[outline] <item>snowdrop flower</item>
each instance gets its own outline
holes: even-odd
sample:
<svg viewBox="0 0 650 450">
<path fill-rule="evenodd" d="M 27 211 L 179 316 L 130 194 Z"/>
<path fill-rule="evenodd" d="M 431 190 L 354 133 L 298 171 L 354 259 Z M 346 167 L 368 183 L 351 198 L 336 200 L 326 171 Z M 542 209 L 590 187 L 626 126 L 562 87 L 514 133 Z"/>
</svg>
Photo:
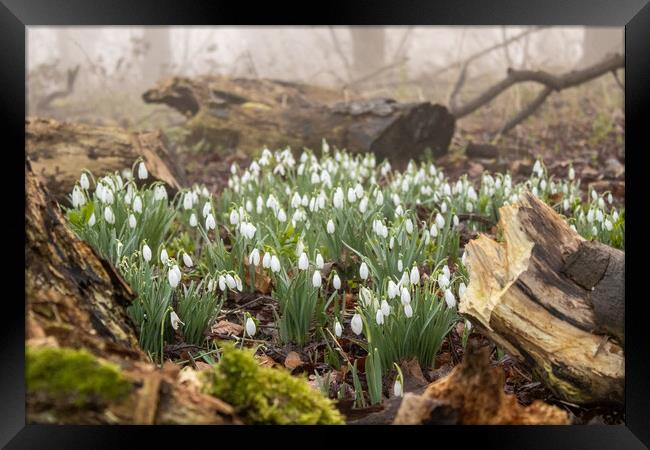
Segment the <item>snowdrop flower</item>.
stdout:
<svg viewBox="0 0 650 450">
<path fill-rule="evenodd" d="M 440 288 L 445 289 L 449 286 L 450 282 L 448 277 L 443 273 L 438 275 L 437 280 L 438 284 Z"/>
<path fill-rule="evenodd" d="M 572 166 L 569 168 L 568 175 L 569 180 L 574 180 L 575 178 L 575 171 L 573 167 Z"/>
<path fill-rule="evenodd" d="M 601 209 L 605 209 L 605 202 L 603 198 L 601 197 L 599 198 L 598 199 L 598 207 Z"/>
<path fill-rule="evenodd" d="M 468 332 L 470 332 L 472 328 L 472 323 L 468 320 L 466 318 L 465 323 L 465 327 Z"/>
<path fill-rule="evenodd" d="M 226 281 L 225 276 L 221 275 L 220 275 L 218 279 L 218 284 L 221 291 L 225 291 L 226 287 Z"/>
<path fill-rule="evenodd" d="M 354 189 L 353 188 L 349 188 L 347 194 L 347 198 L 348 202 L 353 203 L 356 199 L 356 194 Z"/>
<path fill-rule="evenodd" d="M 334 207 L 338 209 L 342 208 L 343 204 L 343 192 L 341 188 L 339 187 L 338 186 L 333 196 L 333 203 Z"/>
<path fill-rule="evenodd" d="M 594 213 L 593 209 L 590 209 L 587 214 L 587 221 L 590 223 L 592 223 L 594 219 Z"/>
<path fill-rule="evenodd" d="M 413 232 L 413 224 L 410 218 L 405 221 L 405 227 L 408 234 L 412 234 Z"/>
<path fill-rule="evenodd" d="M 239 220 L 239 216 L 236 210 L 232 210 L 230 213 L 230 218 L 229 216 L 230 223 L 231 225 L 235 225 L 238 224 Z"/>
<path fill-rule="evenodd" d="M 359 205 L 359 210 L 362 214 L 366 212 L 368 204 L 368 199 L 367 197 L 363 197 L 360 202 Z"/>
<path fill-rule="evenodd" d="M 420 275 L 417 266 L 413 266 L 410 273 L 410 280 L 411 284 L 417 285 L 419 283 L 420 279 Z"/>
<path fill-rule="evenodd" d="M 312 277 L 312 283 L 313 287 L 318 288 L 321 286 L 322 280 L 321 274 L 319 270 L 315 270 Z"/>
<path fill-rule="evenodd" d="M 381 325 L 384 324 L 384 316 L 381 309 L 378 309 L 376 315 L 376 321 L 377 325 Z"/>
<path fill-rule="evenodd" d="M 203 207 L 202 212 L 203 217 L 207 217 L 207 216 L 211 211 L 211 206 L 210 202 L 206 202 Z"/>
<path fill-rule="evenodd" d="M 336 320 L 334 328 L 335 333 L 336 337 L 339 337 L 339 339 L 342 335 L 342 327 L 339 321 L 337 320 Z"/>
<path fill-rule="evenodd" d="M 405 287 L 409 285 L 410 279 L 409 273 L 408 271 L 404 271 L 401 278 L 399 283 L 400 285 Z"/>
<path fill-rule="evenodd" d="M 115 217 L 112 210 L 110 206 L 106 206 L 104 210 L 104 220 L 110 224 L 114 224 L 115 222 Z"/>
<path fill-rule="evenodd" d="M 335 273 L 333 279 L 333 288 L 337 290 L 341 288 L 341 280 L 337 273 Z"/>
<path fill-rule="evenodd" d="M 228 274 L 225 275 L 225 280 L 226 284 L 229 289 L 233 290 L 237 287 L 237 283 L 235 279 L 232 275 L 228 273 Z"/>
<path fill-rule="evenodd" d="M 448 265 L 446 263 L 442 268 L 442 270 L 446 277 L 449 279 L 451 278 L 450 270 Z"/>
<path fill-rule="evenodd" d="M 195 227 L 198 225 L 198 221 L 196 216 L 195 213 L 192 213 L 189 220 L 189 224 L 191 227 Z"/>
<path fill-rule="evenodd" d="M 438 228 L 435 223 L 433 223 L 430 228 L 430 229 L 429 233 L 432 238 L 435 238 L 438 234 Z"/>
<path fill-rule="evenodd" d="M 547 185 L 546 181 L 542 179 L 540 183 L 540 185 L 539 185 L 541 190 L 544 191 L 546 190 Z"/>
<path fill-rule="evenodd" d="M 155 188 L 154 193 L 154 199 L 157 201 L 167 198 L 167 193 L 166 189 L 163 185 L 159 185 Z"/>
<path fill-rule="evenodd" d="M 255 323 L 251 317 L 248 317 L 245 324 L 245 328 L 246 332 L 249 337 L 253 337 L 256 333 L 257 329 Z"/>
<path fill-rule="evenodd" d="M 167 251 L 163 248 L 161 251 L 160 256 L 160 260 L 163 265 L 165 265 L 168 263 L 169 259 Z"/>
<path fill-rule="evenodd" d="M 448 307 L 452 308 L 456 306 L 456 301 L 455 297 L 451 291 L 452 290 L 446 289 L 444 295 L 445 301 Z"/>
<path fill-rule="evenodd" d="M 237 275 L 235 275 L 236 285 L 237 290 L 241 292 L 243 289 L 243 284 L 241 278 Z"/>
<path fill-rule="evenodd" d="M 459 223 L 459 219 L 457 215 L 454 214 L 453 217 L 452 222 L 453 220 L 453 225 L 456 227 L 458 227 Z"/>
<path fill-rule="evenodd" d="M 401 293 L 400 298 L 403 305 L 405 305 L 410 304 L 411 300 L 411 298 L 410 293 L 408 289 L 404 287 L 401 288 Z"/>
<path fill-rule="evenodd" d="M 382 192 L 379 190 L 378 189 L 376 196 L 375 202 L 377 206 L 379 206 L 383 205 L 384 199 Z"/>
<path fill-rule="evenodd" d="M 596 201 L 598 197 L 597 192 L 594 190 L 591 191 L 591 196 L 593 201 Z"/>
<path fill-rule="evenodd" d="M 144 162 L 140 162 L 138 169 L 138 178 L 142 180 L 147 179 L 148 177 L 148 172 Z"/>
<path fill-rule="evenodd" d="M 397 285 L 393 280 L 389 280 L 387 291 L 387 294 L 390 300 L 394 298 L 398 295 L 399 291 L 399 289 Z"/>
<path fill-rule="evenodd" d="M 305 252 L 301 252 L 298 262 L 298 268 L 301 270 L 307 270 L 309 264 L 308 259 L 308 258 Z"/>
<path fill-rule="evenodd" d="M 142 200 L 140 196 L 136 196 L 133 201 L 133 208 L 134 212 L 138 213 L 142 213 Z"/>
<path fill-rule="evenodd" d="M 399 272 L 402 272 L 403 268 L 403 263 L 402 259 L 399 259 L 397 264 L 397 268 Z"/>
<path fill-rule="evenodd" d="M 88 225 L 92 227 L 95 223 L 96 222 L 96 218 L 94 212 L 93 212 L 90 217 L 88 221 Z"/>
<path fill-rule="evenodd" d="M 395 397 L 402 397 L 403 393 L 402 392 L 402 385 L 400 380 L 398 379 L 396 379 L 394 384 L 393 391 Z"/>
<path fill-rule="evenodd" d="M 596 211 L 596 220 L 599 222 L 603 222 L 604 218 L 603 212 L 599 209 L 597 210 Z"/>
<path fill-rule="evenodd" d="M 322 269 L 324 266 L 324 261 L 322 255 L 319 253 L 318 253 L 315 260 L 316 266 L 318 269 Z"/>
<path fill-rule="evenodd" d="M 193 262 L 191 258 L 188 254 L 184 252 L 183 255 L 183 261 L 186 267 L 190 268 L 193 266 Z"/>
<path fill-rule="evenodd" d="M 265 253 L 262 260 L 262 264 L 263 268 L 270 268 L 271 262 L 271 254 L 267 252 L 268 253 Z"/>
<path fill-rule="evenodd" d="M 461 282 L 458 290 L 459 298 L 461 299 L 463 298 L 467 288 L 464 282 Z"/>
<path fill-rule="evenodd" d="M 180 270 L 177 265 L 173 265 L 173 267 L 169 269 L 168 274 L 168 281 L 170 285 L 172 288 L 176 288 L 178 285 L 181 279 L 181 275 Z"/>
<path fill-rule="evenodd" d="M 442 229 L 443 228 L 445 224 L 445 220 L 444 219 L 440 213 L 437 213 L 435 219 L 435 223 L 438 229 Z"/>
<path fill-rule="evenodd" d="M 178 330 L 179 323 L 185 325 L 185 323 L 181 321 L 179 317 L 176 313 L 175 311 L 171 311 L 170 315 L 170 319 L 171 325 L 174 330 Z"/>
<path fill-rule="evenodd" d="M 447 211 L 447 204 L 446 202 L 442 202 L 441 207 L 440 205 L 440 210 L 442 214 L 445 214 Z M 443 219 L 443 223 L 444 225 L 444 221 Z"/>
<path fill-rule="evenodd" d="M 363 261 L 360 267 L 360 271 L 359 271 L 361 279 L 366 280 L 368 277 L 369 273 L 367 264 L 364 262 Z"/>
<path fill-rule="evenodd" d="M 406 303 L 404 306 L 404 311 L 405 315 L 407 318 L 411 318 L 413 315 L 413 310 L 411 305 L 409 304 L 411 303 Z"/>
<path fill-rule="evenodd" d="M 75 186 L 72 193 L 72 201 L 73 207 L 77 208 L 78 207 L 84 205 L 86 201 L 84 194 L 80 190 L 79 186 L 75 185 Z"/>
<path fill-rule="evenodd" d="M 570 206 L 568 198 L 567 200 L 566 198 L 563 202 L 563 208 L 565 211 L 569 210 L 569 206 Z"/>
<path fill-rule="evenodd" d="M 575 225 L 572 224 L 570 227 L 574 232 L 577 232 L 577 230 L 575 226 Z"/>
<path fill-rule="evenodd" d="M 351 326 L 352 330 L 356 335 L 360 335 L 362 331 L 363 327 L 363 322 L 361 317 L 357 312 L 353 317 L 351 321 Z"/>
<path fill-rule="evenodd" d="M 613 227 L 613 226 L 612 222 L 608 219 L 605 219 L 604 224 L 604 225 L 607 230 L 608 231 L 612 231 Z"/>
<path fill-rule="evenodd" d="M 612 217 L 614 221 L 618 221 L 619 217 L 619 215 L 617 211 L 614 211 L 613 215 L 612 216 Z"/>
<path fill-rule="evenodd" d="M 190 192 L 186 192 L 183 198 L 183 208 L 186 210 L 188 210 L 192 208 L 193 204 L 193 198 L 191 193 Z"/>
<path fill-rule="evenodd" d="M 216 228 L 216 222 L 214 217 L 210 212 L 207 217 L 206 219 L 205 226 L 208 231 Z"/>
<path fill-rule="evenodd" d="M 611 205 L 613 201 L 613 197 L 611 191 L 608 195 L 607 200 L 607 202 Z"/>
<path fill-rule="evenodd" d="M 390 306 L 386 300 L 384 298 L 381 303 L 381 309 L 383 316 L 389 316 L 391 310 Z"/>
<path fill-rule="evenodd" d="M 152 253 L 150 247 L 146 244 L 145 243 L 142 249 L 142 255 L 145 261 L 148 262 L 150 261 L 152 257 Z"/>
<path fill-rule="evenodd" d="M 281 267 L 280 262 L 276 254 L 271 256 L 270 266 L 271 270 L 276 273 L 280 271 Z"/>
<path fill-rule="evenodd" d="M 592 236 L 596 236 L 598 234 L 597 229 L 594 225 L 591 232 Z"/>
<path fill-rule="evenodd" d="M 255 265 L 253 266 L 258 266 L 260 262 L 260 253 L 258 249 L 254 248 L 251 252 L 249 256 L 249 263 Z"/>
<path fill-rule="evenodd" d="M 284 209 L 280 209 L 277 215 L 277 217 L 278 221 L 282 223 L 286 222 L 287 218 Z"/>
<path fill-rule="evenodd" d="M 137 221 L 134 215 L 132 214 L 130 214 L 128 219 L 129 227 L 132 229 L 136 227 L 137 223 Z"/>
<path fill-rule="evenodd" d="M 89 180 L 87 175 L 86 173 L 82 173 L 80 177 L 80 184 L 83 189 L 88 190 L 90 186 Z"/>
<path fill-rule="evenodd" d="M 334 222 L 330 219 L 327 223 L 326 229 L 328 234 L 333 234 L 335 231 L 335 227 Z"/>
<path fill-rule="evenodd" d="M 359 198 L 360 198 L 363 196 L 364 192 L 363 188 L 361 184 L 357 183 L 354 189 L 356 197 Z"/>
</svg>

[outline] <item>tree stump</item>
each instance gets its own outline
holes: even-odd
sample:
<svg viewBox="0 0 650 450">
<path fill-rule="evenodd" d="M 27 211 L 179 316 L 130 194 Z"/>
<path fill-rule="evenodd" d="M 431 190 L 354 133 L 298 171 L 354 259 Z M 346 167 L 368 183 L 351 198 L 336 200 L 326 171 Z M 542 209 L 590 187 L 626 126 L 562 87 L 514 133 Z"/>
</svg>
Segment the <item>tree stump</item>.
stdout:
<svg viewBox="0 0 650 450">
<path fill-rule="evenodd" d="M 56 200 L 63 204 L 69 204 L 68 198 L 83 169 L 88 169 L 98 176 L 130 168 L 138 157 L 143 157 L 151 177 L 164 182 L 174 191 L 180 189 L 184 181 L 183 172 L 168 149 L 164 137 L 161 132 L 131 133 L 121 128 L 111 127 L 97 127 L 83 124 L 60 122 L 51 119 L 31 118 L 26 121 L 26 152 L 30 159 L 34 172 L 38 174 Z"/>
<path fill-rule="evenodd" d="M 201 393 L 200 387 L 191 382 L 192 376 L 179 372 L 180 368 L 172 364 L 158 369 L 139 348 L 136 331 L 125 309 L 136 295 L 109 263 L 100 258 L 90 246 L 79 240 L 67 226 L 57 204 L 44 189 L 26 159 L 25 163 L 26 239 L 25 247 L 26 345 L 35 347 L 42 346 L 88 349 L 97 359 L 97 364 L 106 361 L 117 364 L 122 375 L 129 381 L 131 388 L 126 398 L 106 404 L 75 405 L 60 396 L 53 396 L 41 391 L 27 393 L 27 419 L 31 423 L 82 424 L 143 424 L 147 423 L 168 424 L 214 424 L 238 422 L 231 406 L 209 395 Z"/>
<path fill-rule="evenodd" d="M 373 151 L 379 158 L 404 159 L 418 157 L 428 150 L 432 156 L 440 156 L 446 153 L 455 128 L 455 119 L 444 106 L 427 103 L 401 103 L 388 99 L 343 101 L 339 93 L 326 89 L 302 84 L 260 79 L 235 79 L 219 76 L 204 76 L 195 78 L 176 77 L 165 80 L 143 94 L 144 102 L 166 104 L 188 117 L 186 145 L 208 144 L 211 149 L 223 152 L 231 152 L 237 148 L 250 156 L 265 146 L 273 149 L 281 149 L 286 147 L 320 149 L 322 138 L 337 147 L 359 152 Z"/>
<path fill-rule="evenodd" d="M 624 252 L 596 242 L 588 242 L 571 229 L 558 213 L 529 193 L 524 193 L 518 203 L 501 207 L 499 226 L 505 242 L 498 242 L 484 235 L 468 243 L 465 249 L 470 281 L 464 296 L 460 299 L 459 310 L 501 347 L 531 369 L 558 397 L 577 404 L 610 403 L 619 404 L 623 402 L 624 382 Z"/>
</svg>

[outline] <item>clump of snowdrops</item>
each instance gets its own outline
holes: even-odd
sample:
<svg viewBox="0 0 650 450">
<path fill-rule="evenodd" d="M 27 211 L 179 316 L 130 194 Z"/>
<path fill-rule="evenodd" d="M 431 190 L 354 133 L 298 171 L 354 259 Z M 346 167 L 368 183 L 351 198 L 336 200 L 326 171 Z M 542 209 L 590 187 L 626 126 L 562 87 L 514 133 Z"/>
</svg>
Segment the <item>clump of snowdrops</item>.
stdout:
<svg viewBox="0 0 650 450">
<path fill-rule="evenodd" d="M 163 182 L 148 183 L 146 164 L 139 159 L 132 168 L 97 179 L 85 170 L 73 190 L 67 216 L 74 231 L 117 266 L 139 296 L 128 311 L 138 327 L 143 348 L 161 357 L 165 344 L 180 339 L 201 346 L 229 292 L 256 291 L 260 277 L 270 281 L 276 305 L 276 325 L 280 342 L 304 345 L 326 328 L 337 338 L 345 334 L 363 336 L 370 360 L 368 377 L 377 380 L 402 358 L 413 357 L 430 366 L 445 336 L 458 318 L 456 305 L 467 280 L 459 249 L 461 223 L 472 231 L 487 231 L 486 221 L 470 220 L 475 214 L 496 223 L 500 206 L 514 202 L 525 189 L 556 208 L 582 236 L 624 248 L 624 212 L 613 209 L 611 193 L 591 191 L 584 202 L 572 167 L 564 180 L 554 180 L 538 160 L 528 181 L 514 185 L 509 174 L 484 174 L 477 187 L 464 176 L 452 183 L 435 164 L 410 162 L 404 172 L 394 171 L 388 161 L 378 162 L 373 154 L 354 154 L 340 150 L 331 150 L 324 140 L 319 156 L 307 149 L 297 159 L 289 149 L 273 152 L 267 149 L 245 169 L 233 164 L 227 189 L 215 198 L 204 185 L 183 189 L 170 199 Z M 245 316 L 247 337 L 258 333 L 253 318 Z M 352 292 L 357 298 L 355 310 L 346 310 L 345 294 Z M 378 398 L 373 384 L 373 402 Z"/>
</svg>

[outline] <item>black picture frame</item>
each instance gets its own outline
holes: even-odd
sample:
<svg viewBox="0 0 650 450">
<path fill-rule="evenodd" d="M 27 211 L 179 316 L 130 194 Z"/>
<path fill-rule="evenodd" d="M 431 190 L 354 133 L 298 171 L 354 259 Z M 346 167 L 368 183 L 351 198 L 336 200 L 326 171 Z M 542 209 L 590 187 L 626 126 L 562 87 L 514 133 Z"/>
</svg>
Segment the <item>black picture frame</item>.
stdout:
<svg viewBox="0 0 650 450">
<path fill-rule="evenodd" d="M 297 427 L 288 430 L 278 427 L 253 428 L 171 427 L 87 427 L 26 425 L 24 373 L 25 305 L 20 303 L 19 294 L 24 292 L 24 274 L 15 259 L 21 253 L 19 236 L 24 236 L 24 218 L 15 212 L 26 204 L 17 191 L 24 183 L 22 168 L 25 147 L 26 27 L 37 25 L 227 25 L 264 24 L 291 25 L 305 24 L 378 25 L 570 25 L 625 26 L 626 201 L 626 383 L 625 426 L 519 427 L 491 427 L 383 428 L 348 427 L 328 428 L 325 432 L 327 445 L 366 445 L 366 438 L 381 439 L 398 434 L 397 441 L 420 446 L 415 439 L 441 446 L 447 440 L 452 446 L 471 438 L 481 448 L 567 448 L 576 449 L 647 448 L 650 444 L 650 354 L 645 326 L 644 265 L 631 262 L 644 257 L 648 225 L 643 210 L 645 199 L 643 176 L 648 169 L 641 157 L 648 149 L 647 119 L 650 108 L 650 9 L 648 0 L 555 0 L 481 1 L 457 0 L 444 3 L 424 0 L 335 2 L 315 4 L 244 3 L 201 0 L 186 1 L 150 0 L 115 1 L 102 0 L 0 0 L 0 51 L 2 58 L 0 69 L 0 118 L 5 130 L 0 136 L 4 149 L 3 180 L 6 187 L 3 198 L 9 202 L 2 223 L 5 233 L 2 247 L 16 246 L 4 254 L 6 272 L 0 278 L 6 287 L 0 315 L 0 356 L 0 443 L 8 448 L 117 448 L 139 439 L 155 437 L 169 445 L 176 441 L 184 445 L 224 445 L 223 435 L 235 432 L 233 445 L 248 448 L 256 446 L 311 446 L 312 433 L 324 431 Z M 286 433 L 296 431 L 304 435 L 299 442 Z"/>
</svg>

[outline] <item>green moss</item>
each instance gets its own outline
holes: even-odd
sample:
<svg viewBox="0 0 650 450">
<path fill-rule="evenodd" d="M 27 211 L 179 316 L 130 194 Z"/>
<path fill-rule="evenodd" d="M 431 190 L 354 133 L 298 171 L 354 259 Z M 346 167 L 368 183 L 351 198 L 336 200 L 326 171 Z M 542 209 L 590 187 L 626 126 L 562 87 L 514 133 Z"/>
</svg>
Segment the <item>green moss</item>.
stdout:
<svg viewBox="0 0 650 450">
<path fill-rule="evenodd" d="M 69 399 L 78 407 L 93 401 L 105 402 L 122 398 L 128 394 L 132 385 L 124 378 L 118 367 L 113 364 L 101 362 L 93 355 L 84 349 L 41 347 L 26 347 L 26 377 L 27 389 L 29 393 L 43 392 L 52 395 Z"/>
<path fill-rule="evenodd" d="M 250 350 L 240 350 L 230 346 L 225 348 L 220 362 L 204 378 L 206 391 L 211 394 L 235 406 L 240 414 L 247 422 L 255 424 L 341 424 L 345 422 L 331 400 L 322 396 L 320 392 L 310 387 L 304 379 L 292 376 L 287 370 L 259 366 Z"/>
</svg>

